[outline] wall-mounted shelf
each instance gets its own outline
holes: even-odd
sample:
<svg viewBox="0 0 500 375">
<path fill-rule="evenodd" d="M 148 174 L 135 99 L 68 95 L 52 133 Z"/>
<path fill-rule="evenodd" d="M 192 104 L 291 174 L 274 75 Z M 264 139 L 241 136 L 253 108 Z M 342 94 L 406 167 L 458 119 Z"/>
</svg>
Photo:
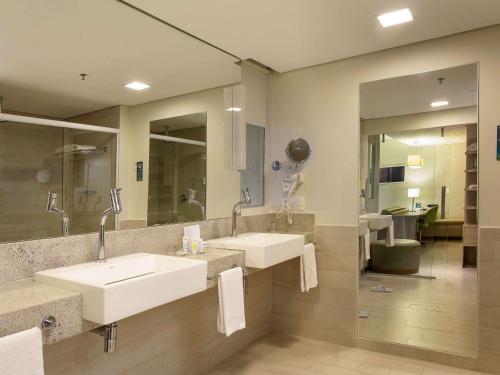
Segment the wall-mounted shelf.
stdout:
<svg viewBox="0 0 500 375">
<path fill-rule="evenodd" d="M 477 263 L 477 226 L 478 210 L 477 189 L 473 190 L 469 190 L 469 186 L 473 185 L 477 185 L 477 174 L 478 170 L 477 157 L 478 153 L 477 148 L 477 124 L 466 125 L 466 147 L 465 156 L 466 160 L 464 196 L 464 223 L 462 232 L 463 246 L 463 267 L 476 267 Z M 468 152 L 467 149 L 473 149 Z"/>
</svg>

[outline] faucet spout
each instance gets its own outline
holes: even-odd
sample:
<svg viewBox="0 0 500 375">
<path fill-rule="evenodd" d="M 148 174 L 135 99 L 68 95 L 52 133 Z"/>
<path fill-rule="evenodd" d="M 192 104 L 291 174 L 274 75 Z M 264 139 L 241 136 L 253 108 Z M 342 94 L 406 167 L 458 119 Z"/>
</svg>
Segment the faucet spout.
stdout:
<svg viewBox="0 0 500 375">
<path fill-rule="evenodd" d="M 57 194 L 49 191 L 48 193 L 47 204 L 47 212 L 50 212 L 58 214 L 61 217 L 62 221 L 62 232 L 63 236 L 69 236 L 70 227 L 69 223 L 69 219 L 68 215 L 64 212 L 64 210 L 59 209 L 56 207 L 57 203 Z"/>
<path fill-rule="evenodd" d="M 120 197 L 120 189 L 111 189 L 109 196 L 111 207 L 107 208 L 100 216 L 98 224 L 99 224 L 98 245 L 98 255 L 97 262 L 106 262 L 105 233 L 105 226 L 108 216 L 112 213 L 118 215 L 122 211 L 122 207 Z"/>
<path fill-rule="evenodd" d="M 231 237 L 236 237 L 237 235 L 237 231 L 236 227 L 237 221 L 237 214 L 238 208 L 241 208 L 241 205 L 245 204 L 247 205 L 251 203 L 251 200 L 248 188 L 245 187 L 242 191 L 243 196 L 243 200 L 240 201 L 233 206 L 232 213 L 232 222 Z"/>
</svg>

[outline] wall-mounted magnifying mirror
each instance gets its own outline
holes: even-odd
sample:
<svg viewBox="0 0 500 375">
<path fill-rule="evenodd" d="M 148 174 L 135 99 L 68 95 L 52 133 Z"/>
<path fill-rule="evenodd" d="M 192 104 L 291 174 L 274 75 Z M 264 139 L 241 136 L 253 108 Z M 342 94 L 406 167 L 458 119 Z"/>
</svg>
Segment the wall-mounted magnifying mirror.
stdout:
<svg viewBox="0 0 500 375">
<path fill-rule="evenodd" d="M 274 161 L 272 164 L 272 169 L 276 171 L 282 168 L 291 169 L 297 168 L 299 164 L 302 164 L 309 159 L 311 153 L 311 149 L 309 143 L 305 139 L 301 138 L 295 138 L 289 142 L 285 150 L 288 160 L 287 162 Z"/>
<path fill-rule="evenodd" d="M 286 148 L 286 153 L 289 160 L 294 163 L 301 164 L 308 160 L 309 156 L 310 156 L 311 150 L 310 146 L 308 142 L 302 138 L 298 138 L 291 140 L 288 144 Z"/>
</svg>

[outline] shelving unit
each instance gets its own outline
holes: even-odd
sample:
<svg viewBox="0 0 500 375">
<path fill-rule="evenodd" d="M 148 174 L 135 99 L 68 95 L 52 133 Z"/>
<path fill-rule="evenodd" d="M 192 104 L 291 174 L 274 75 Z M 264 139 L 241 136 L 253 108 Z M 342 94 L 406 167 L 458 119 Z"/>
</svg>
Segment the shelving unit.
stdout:
<svg viewBox="0 0 500 375">
<path fill-rule="evenodd" d="M 478 209 L 477 205 L 478 201 L 477 197 L 477 185 L 478 181 L 477 174 L 478 170 L 477 133 L 477 124 L 466 125 L 466 167 L 465 171 L 464 206 L 463 244 L 463 267 L 477 267 L 477 237 L 478 229 L 477 225 Z M 470 150 L 470 146 L 476 144 L 476 149 Z M 476 188 L 470 188 L 475 185 Z"/>
</svg>

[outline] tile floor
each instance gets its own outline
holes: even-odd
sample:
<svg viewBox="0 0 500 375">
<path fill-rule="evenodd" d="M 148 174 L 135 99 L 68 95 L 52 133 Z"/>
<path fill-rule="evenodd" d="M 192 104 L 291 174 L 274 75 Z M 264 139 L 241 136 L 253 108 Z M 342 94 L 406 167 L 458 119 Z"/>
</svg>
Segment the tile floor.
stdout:
<svg viewBox="0 0 500 375">
<path fill-rule="evenodd" d="M 438 364 L 380 353 L 299 337 L 275 335 L 269 335 L 262 338 L 218 365 L 205 375 L 470 375 L 483 373 L 446 366 Z"/>
<path fill-rule="evenodd" d="M 370 312 L 369 318 L 358 318 L 358 332 L 360 336 L 471 356 L 476 356 L 477 312 L 477 279 L 476 268 L 462 268 L 462 243 L 457 241 L 442 242 L 423 248 L 421 274 L 436 276 L 435 280 L 411 278 L 367 273 L 360 278 L 359 307 Z M 370 291 L 372 286 L 383 285 L 394 289 L 393 293 L 377 293 Z"/>
</svg>

